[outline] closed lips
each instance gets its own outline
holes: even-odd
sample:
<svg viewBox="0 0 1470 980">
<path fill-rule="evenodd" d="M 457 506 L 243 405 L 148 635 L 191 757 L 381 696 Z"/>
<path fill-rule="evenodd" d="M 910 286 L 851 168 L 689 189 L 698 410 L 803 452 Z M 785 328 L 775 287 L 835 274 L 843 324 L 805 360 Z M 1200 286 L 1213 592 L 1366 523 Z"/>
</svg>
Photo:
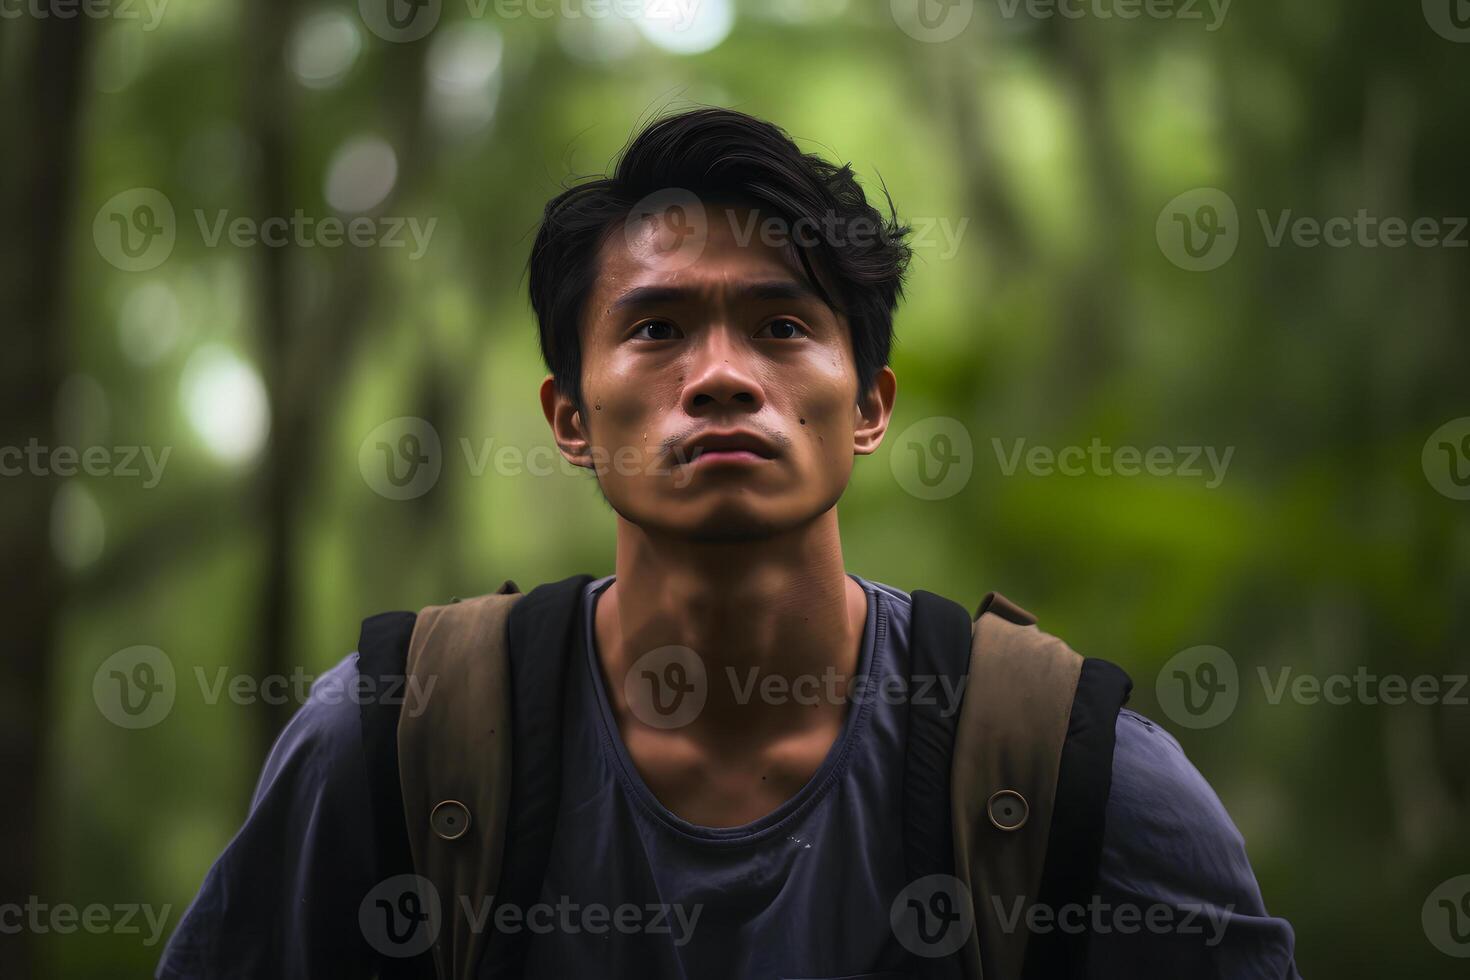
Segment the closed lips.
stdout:
<svg viewBox="0 0 1470 980">
<path fill-rule="evenodd" d="M 698 437 L 685 444 L 681 450 L 681 458 L 691 461 L 707 452 L 732 451 L 744 451 L 752 453 L 763 458 L 771 458 L 775 455 L 768 443 L 753 434 L 744 432 L 711 434 Z"/>
</svg>

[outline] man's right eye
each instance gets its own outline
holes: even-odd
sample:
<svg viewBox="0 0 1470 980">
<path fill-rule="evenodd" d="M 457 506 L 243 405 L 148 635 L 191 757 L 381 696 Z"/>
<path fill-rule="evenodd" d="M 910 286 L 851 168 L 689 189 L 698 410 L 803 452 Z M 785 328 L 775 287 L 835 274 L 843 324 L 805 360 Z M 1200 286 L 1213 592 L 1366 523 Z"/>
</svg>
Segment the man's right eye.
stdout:
<svg viewBox="0 0 1470 980">
<path fill-rule="evenodd" d="M 643 323 L 634 328 L 632 336 L 650 340 L 662 340 L 673 339 L 678 330 L 670 321 L 658 320 L 651 320 Z M 644 330 L 657 331 L 653 335 L 645 336 Z"/>
</svg>

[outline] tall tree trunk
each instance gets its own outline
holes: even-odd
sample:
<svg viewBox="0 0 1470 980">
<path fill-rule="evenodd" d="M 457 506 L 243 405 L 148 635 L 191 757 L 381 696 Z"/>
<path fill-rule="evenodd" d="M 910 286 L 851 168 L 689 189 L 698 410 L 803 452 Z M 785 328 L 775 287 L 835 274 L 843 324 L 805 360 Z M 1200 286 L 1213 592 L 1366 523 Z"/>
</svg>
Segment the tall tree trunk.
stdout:
<svg viewBox="0 0 1470 980">
<path fill-rule="evenodd" d="M 264 552 L 257 616 L 255 663 L 262 676 L 285 675 L 309 665 L 296 643 L 301 586 L 296 574 L 299 519 L 321 451 L 321 418 L 334 404 L 372 312 L 379 258 L 376 249 L 357 247 L 336 250 L 324 267 L 328 279 L 327 300 L 310 321 L 292 287 L 298 251 L 290 246 L 261 249 L 257 261 L 257 323 L 271 428 L 266 458 L 259 474 L 257 515 Z M 261 216 L 290 216 L 298 202 L 291 182 L 297 147 L 294 139 L 293 86 L 283 62 L 295 7 L 286 0 L 263 0 L 244 9 L 247 56 L 245 108 L 248 130 L 259 148 L 255 188 L 256 209 Z M 391 46 L 386 55 L 381 102 L 386 126 L 395 137 L 400 166 L 396 200 L 424 166 L 422 102 L 424 45 Z M 296 706 L 282 703 L 261 714 L 255 736 L 262 759 Z"/>
<path fill-rule="evenodd" d="M 259 474 L 259 504 L 260 544 L 264 551 L 256 624 L 255 662 L 262 676 L 290 675 L 290 665 L 298 660 L 294 648 L 296 616 L 293 550 L 298 483 L 307 469 L 292 394 L 291 338 L 297 333 L 290 287 L 291 247 L 256 249 L 256 320 L 270 415 L 270 433 L 266 458 Z M 282 60 L 289 32 L 292 6 L 284 0 L 263 0 L 243 8 L 247 65 L 244 73 L 247 129 L 259 149 L 254 191 L 257 213 L 265 217 L 290 215 L 290 185 L 292 93 Z M 271 705 L 259 715 L 255 736 L 262 759 L 290 714 L 290 704 Z"/>
<path fill-rule="evenodd" d="M 29 60 L 18 67 L 20 90 L 7 85 L 17 118 L 5 154 L 5 219 L 0 222 L 0 276 L 11 322 L 6 332 L 7 352 L 0 362 L 0 445 L 23 448 L 32 439 L 47 447 L 55 445 L 54 404 L 66 357 L 68 256 L 75 182 L 80 94 L 90 33 L 88 18 L 50 18 L 5 28 L 32 31 Z M 5 502 L 0 512 L 7 572 L 0 611 L 7 628 L 7 665 L 0 695 L 0 750 L 6 782 L 6 803 L 0 809 L 0 899 L 15 902 L 46 891 L 39 877 L 39 804 L 44 791 L 51 667 L 54 658 L 61 597 L 50 541 L 51 508 L 56 479 L 25 474 L 5 479 Z M 23 978 L 37 974 L 33 936 L 24 932 L 6 940 L 5 976 Z"/>
</svg>

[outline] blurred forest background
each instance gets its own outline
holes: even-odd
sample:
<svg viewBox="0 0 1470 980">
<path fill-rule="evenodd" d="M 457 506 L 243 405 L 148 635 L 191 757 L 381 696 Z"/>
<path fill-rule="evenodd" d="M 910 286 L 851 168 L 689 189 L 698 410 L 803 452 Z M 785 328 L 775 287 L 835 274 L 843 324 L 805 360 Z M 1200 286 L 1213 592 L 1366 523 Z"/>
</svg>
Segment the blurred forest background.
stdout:
<svg viewBox="0 0 1470 980">
<path fill-rule="evenodd" d="M 894 0 L 701 0 L 677 29 L 656 17 L 595 16 L 596 5 L 433 1 L 384 21 L 382 4 L 115 0 L 106 16 L 58 16 L 67 0 L 25 0 L 0 20 L 4 329 L 2 446 L 107 447 L 113 466 L 67 476 L 61 455 L 2 479 L 7 641 L 0 700 L 6 784 L 0 895 L 63 904 L 170 903 L 169 932 L 242 819 L 265 751 L 295 704 L 212 702 L 195 679 L 320 673 L 353 648 L 364 615 L 612 568 L 613 521 L 586 474 L 535 476 L 475 464 L 485 447 L 552 447 L 534 392 L 543 375 L 522 272 L 541 207 L 571 177 L 602 172 L 641 122 L 696 103 L 735 107 L 777 122 L 807 149 L 854 165 L 871 194 L 885 181 L 902 217 L 931 226 L 897 319 L 898 412 L 882 452 L 860 461 L 840 508 L 848 568 L 871 579 L 973 603 L 999 588 L 1083 651 L 1120 662 L 1136 680 L 1133 704 L 1176 734 L 1242 829 L 1270 910 L 1291 920 L 1307 977 L 1463 976 L 1420 916 L 1436 886 L 1470 870 L 1470 707 L 1270 702 L 1255 670 L 1447 676 L 1470 671 L 1470 505 L 1434 466 L 1437 429 L 1470 414 L 1470 250 L 1448 246 L 1271 242 L 1279 215 L 1433 218 L 1446 238 L 1466 214 L 1470 36 L 1461 3 L 1247 3 L 1175 17 L 1057 16 L 1003 0 L 937 4 L 926 20 Z M 149 976 L 163 947 L 135 933 L 0 935 L 0 977 Z M 1087 446 L 1096 438 L 1109 446 L 1234 448 L 1226 476 L 1007 473 L 995 445 Z M 1200 731 L 1172 722 L 1154 683 L 1172 656 L 1201 644 L 1224 648 L 1241 670 L 1238 708 Z M 956 418 L 972 439 L 972 474 L 960 491 L 932 501 L 906 489 L 891 462 L 906 426 L 938 417 Z M 156 723 L 126 728 L 100 708 L 108 658 L 138 645 L 162 650 L 177 675 L 172 709 Z M 215 232 L 220 214 L 254 220 L 300 213 L 314 221 L 365 215 L 406 244 L 269 247 Z M 425 420 L 442 444 L 432 485 L 401 495 L 370 477 L 374 430 L 402 416 Z M 1169 203 L 1202 187 L 1222 192 L 1237 211 L 1231 255 L 1202 260 L 1167 243 L 1176 219 L 1207 233 L 1208 207 Z M 118 446 L 170 454 L 154 480 L 141 453 L 128 470 Z M 936 12 L 970 18 L 961 31 L 934 28 Z"/>
</svg>

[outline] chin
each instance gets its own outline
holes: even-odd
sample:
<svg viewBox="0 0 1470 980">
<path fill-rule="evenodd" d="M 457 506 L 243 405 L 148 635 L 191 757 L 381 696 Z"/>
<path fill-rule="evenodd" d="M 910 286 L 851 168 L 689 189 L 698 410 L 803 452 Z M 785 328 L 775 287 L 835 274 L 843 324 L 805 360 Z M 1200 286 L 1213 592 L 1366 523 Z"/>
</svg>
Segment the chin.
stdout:
<svg viewBox="0 0 1470 980">
<path fill-rule="evenodd" d="M 728 543 L 757 540 L 775 536 L 812 519 L 813 515 L 803 511 L 797 514 L 770 497 L 760 498 L 750 494 L 724 495 L 719 499 L 711 499 L 699 501 L 681 500 L 654 513 L 628 512 L 615 508 L 623 518 L 653 534 L 706 543 Z"/>
<path fill-rule="evenodd" d="M 717 515 L 681 528 L 678 532 L 688 540 L 709 543 L 752 541 L 776 536 L 790 527 L 790 523 L 773 521 L 767 518 L 747 513 L 735 514 Z"/>
<path fill-rule="evenodd" d="M 723 499 L 711 499 L 677 511 L 670 531 L 688 539 L 709 542 L 750 540 L 768 537 L 780 533 L 796 523 L 788 517 L 783 518 L 777 501 L 748 494 L 719 495 Z"/>
</svg>

